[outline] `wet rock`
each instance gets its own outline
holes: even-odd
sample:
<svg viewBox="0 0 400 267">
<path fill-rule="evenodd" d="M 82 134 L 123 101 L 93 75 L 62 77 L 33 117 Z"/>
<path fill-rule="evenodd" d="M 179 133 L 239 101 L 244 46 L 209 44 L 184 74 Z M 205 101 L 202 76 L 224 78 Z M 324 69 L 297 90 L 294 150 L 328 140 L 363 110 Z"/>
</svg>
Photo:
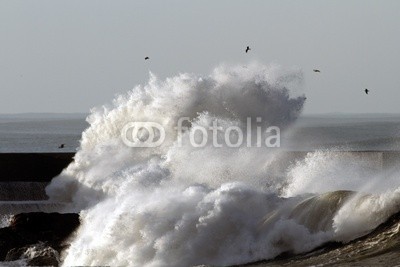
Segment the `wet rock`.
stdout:
<svg viewBox="0 0 400 267">
<path fill-rule="evenodd" d="M 27 266 L 59 266 L 60 262 L 60 257 L 59 252 L 51 247 L 46 245 L 45 243 L 40 242 L 37 244 L 23 247 L 11 249 L 7 254 L 5 260 L 6 261 L 26 260 Z"/>
<path fill-rule="evenodd" d="M 11 221 L 10 227 L 0 228 L 0 261 L 9 261 L 24 258 L 28 259 L 28 264 L 37 266 L 44 265 L 50 265 L 57 266 L 59 261 L 59 253 L 68 246 L 65 242 L 68 237 L 79 227 L 79 215 L 70 213 L 68 214 L 50 213 L 36 212 L 34 213 L 26 213 L 15 215 Z"/>
</svg>

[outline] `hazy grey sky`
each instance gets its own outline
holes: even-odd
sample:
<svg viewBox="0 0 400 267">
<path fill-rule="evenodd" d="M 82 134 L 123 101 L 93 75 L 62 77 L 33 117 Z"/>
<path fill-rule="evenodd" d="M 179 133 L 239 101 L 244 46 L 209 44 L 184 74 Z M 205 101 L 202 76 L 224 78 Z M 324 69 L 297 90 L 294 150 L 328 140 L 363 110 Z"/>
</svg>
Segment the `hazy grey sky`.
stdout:
<svg viewBox="0 0 400 267">
<path fill-rule="evenodd" d="M 161 1 L 47 0 L 27 1 L 11 0 L 0 0 L 0 113 L 45 112 L 88 112 L 91 107 L 110 102 L 117 93 L 122 93 L 147 80 L 149 69 L 162 78 L 182 72 L 208 74 L 213 67 L 221 63 L 244 63 L 254 60 L 267 64 L 273 62 L 286 67 L 300 67 L 305 74 L 306 113 L 347 112 L 356 113 L 377 112 L 400 113 L 400 1 L 395 0 L 323 1 L 319 0 L 299 1 L 214 1 Z M 249 44 L 253 49 L 249 55 L 242 51 Z M 321 68 L 322 74 L 313 74 L 312 68 Z M 372 93 L 367 97 L 362 90 L 367 87 Z M 150 56 L 150 61 L 144 61 L 144 56 Z"/>
</svg>

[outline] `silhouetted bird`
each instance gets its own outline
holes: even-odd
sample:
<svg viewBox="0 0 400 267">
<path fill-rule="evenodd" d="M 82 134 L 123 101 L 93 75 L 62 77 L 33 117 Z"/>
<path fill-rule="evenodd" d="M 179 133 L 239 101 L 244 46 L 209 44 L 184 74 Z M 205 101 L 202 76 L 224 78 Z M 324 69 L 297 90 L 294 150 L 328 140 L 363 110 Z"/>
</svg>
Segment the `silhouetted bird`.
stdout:
<svg viewBox="0 0 400 267">
<path fill-rule="evenodd" d="M 365 92 L 368 96 L 369 90 L 368 89 L 365 89 Z"/>
<path fill-rule="evenodd" d="M 312 70 L 317 73 L 320 73 L 321 71 L 317 69 Z"/>
<path fill-rule="evenodd" d="M 247 54 L 249 50 L 251 50 L 249 46 L 248 45 L 245 51 Z"/>
<path fill-rule="evenodd" d="M 150 57 L 145 57 L 145 60 L 148 60 L 149 58 Z"/>
<path fill-rule="evenodd" d="M 61 144 L 58 148 L 60 149 L 64 148 L 65 144 Z"/>
</svg>

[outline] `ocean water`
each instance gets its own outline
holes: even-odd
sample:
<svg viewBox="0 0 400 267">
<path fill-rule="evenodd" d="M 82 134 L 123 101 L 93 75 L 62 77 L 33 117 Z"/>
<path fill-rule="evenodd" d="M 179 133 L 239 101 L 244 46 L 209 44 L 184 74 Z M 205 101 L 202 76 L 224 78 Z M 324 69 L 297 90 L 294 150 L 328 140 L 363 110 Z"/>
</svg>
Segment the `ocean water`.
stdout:
<svg viewBox="0 0 400 267">
<path fill-rule="evenodd" d="M 281 145 L 283 149 L 295 151 L 309 151 L 319 149 L 328 149 L 342 151 L 396 151 L 400 149 L 400 115 L 390 114 L 324 114 L 320 115 L 301 115 L 288 132 L 281 136 Z M 0 115 L 0 153 L 69 152 L 77 152 L 82 133 L 89 125 L 86 121 L 87 114 L 21 114 L 17 115 Z M 61 149 L 57 148 L 64 142 L 65 148 Z"/>
<path fill-rule="evenodd" d="M 0 153 L 8 153 L 49 152 L 75 152 L 79 145 L 79 140 L 84 129 L 88 127 L 88 123 L 85 121 L 86 115 L 84 114 L 20 114 L 16 115 L 0 115 Z M 65 149 L 59 149 L 60 144 L 65 144 Z"/>
<path fill-rule="evenodd" d="M 348 265 L 358 261 L 365 265 L 396 262 L 397 240 L 400 234 L 400 219 L 388 219 L 400 211 L 400 170 L 395 162 L 387 166 L 388 154 L 370 151 L 397 151 L 400 121 L 396 115 L 342 115 L 306 116 L 301 114 L 307 99 L 300 93 L 304 82 L 301 70 L 287 70 L 277 66 L 254 63 L 245 69 L 240 66 L 219 66 L 208 75 L 182 74 L 162 80 L 151 74 L 148 83 L 119 96 L 111 103 L 93 110 L 86 120 L 65 123 L 71 131 L 68 136 L 56 131 L 57 143 L 67 143 L 63 137 L 70 136 L 72 141 L 67 145 L 77 151 L 74 161 L 46 187 L 51 210 L 55 207 L 63 212 L 80 212 L 81 225 L 64 254 L 62 261 L 63 266 L 95 266 L 99 265 L 120 266 L 228 266 L 246 264 L 273 266 L 282 264 L 296 266 L 340 264 Z M 210 135 L 202 147 L 193 146 L 190 141 L 198 127 L 209 127 L 217 120 L 223 131 L 235 127 L 242 130 L 244 140 L 257 140 L 257 124 L 248 132 L 246 123 L 248 118 L 262 121 L 261 134 L 269 124 L 281 128 L 281 148 L 215 146 L 215 142 L 221 144 L 226 136 L 222 134 Z M 121 129 L 131 121 L 150 121 L 159 123 L 166 131 L 166 139 L 160 146 L 139 148 L 127 146 L 121 138 Z M 190 120 L 181 136 L 176 131 L 177 120 L 188 116 Z M 19 146 L 8 132 L 4 139 L 10 151 Z M 16 129 L 37 123 L 20 121 L 9 124 Z M 58 151 L 51 142 L 42 142 L 43 149 Z M 29 140 L 23 147 L 27 150 L 37 151 L 37 145 L 29 146 Z M 287 151 L 305 151 L 295 158 Z M 31 142 L 35 143 L 35 133 L 25 129 L 29 134 Z M 380 224 L 387 222 L 387 227 L 374 231 Z M 162 133 L 156 132 L 155 137 L 160 138 Z M 75 140 L 72 128 L 78 136 Z"/>
<path fill-rule="evenodd" d="M 299 150 L 304 150 L 329 149 L 349 151 L 382 151 L 399 150 L 400 146 L 400 115 L 380 114 L 332 114 L 328 115 L 323 115 L 301 116 L 287 135 L 283 145 L 288 149 Z"/>
</svg>

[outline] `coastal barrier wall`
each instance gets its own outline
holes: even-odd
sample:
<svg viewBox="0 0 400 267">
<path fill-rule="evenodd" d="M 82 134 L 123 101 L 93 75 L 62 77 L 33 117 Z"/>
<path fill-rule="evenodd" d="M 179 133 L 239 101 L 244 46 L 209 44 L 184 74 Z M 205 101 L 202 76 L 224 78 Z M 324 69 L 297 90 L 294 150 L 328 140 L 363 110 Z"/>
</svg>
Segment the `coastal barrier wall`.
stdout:
<svg viewBox="0 0 400 267">
<path fill-rule="evenodd" d="M 0 182 L 50 182 L 52 178 L 56 176 L 73 161 L 74 153 L 0 153 Z M 391 168 L 400 166 L 400 151 L 332 151 L 329 153 L 346 154 L 352 154 L 363 160 L 368 161 L 373 168 L 382 169 Z M 296 162 L 305 158 L 310 151 L 283 151 L 276 155 L 276 164 L 275 168 L 283 170 Z"/>
<path fill-rule="evenodd" d="M 0 153 L 0 182 L 9 182 L 13 181 L 26 182 L 49 182 L 54 177 L 58 175 L 73 159 L 74 153 Z"/>
<path fill-rule="evenodd" d="M 42 200 L 47 199 L 45 192 L 45 188 L 52 178 L 56 176 L 73 161 L 74 153 L 0 153 L 0 201 L 8 201 L 12 200 L 16 201 L 27 200 Z M 348 153 L 354 155 L 356 160 L 361 160 L 368 163 L 368 168 L 377 171 L 385 169 L 398 169 L 400 172 L 400 151 L 340 151 L 332 152 L 328 153 L 337 153 L 338 156 Z M 274 161 L 271 165 L 267 175 L 276 177 L 284 176 L 288 168 L 300 160 L 304 159 L 310 151 L 284 151 L 277 154 Z"/>
</svg>

